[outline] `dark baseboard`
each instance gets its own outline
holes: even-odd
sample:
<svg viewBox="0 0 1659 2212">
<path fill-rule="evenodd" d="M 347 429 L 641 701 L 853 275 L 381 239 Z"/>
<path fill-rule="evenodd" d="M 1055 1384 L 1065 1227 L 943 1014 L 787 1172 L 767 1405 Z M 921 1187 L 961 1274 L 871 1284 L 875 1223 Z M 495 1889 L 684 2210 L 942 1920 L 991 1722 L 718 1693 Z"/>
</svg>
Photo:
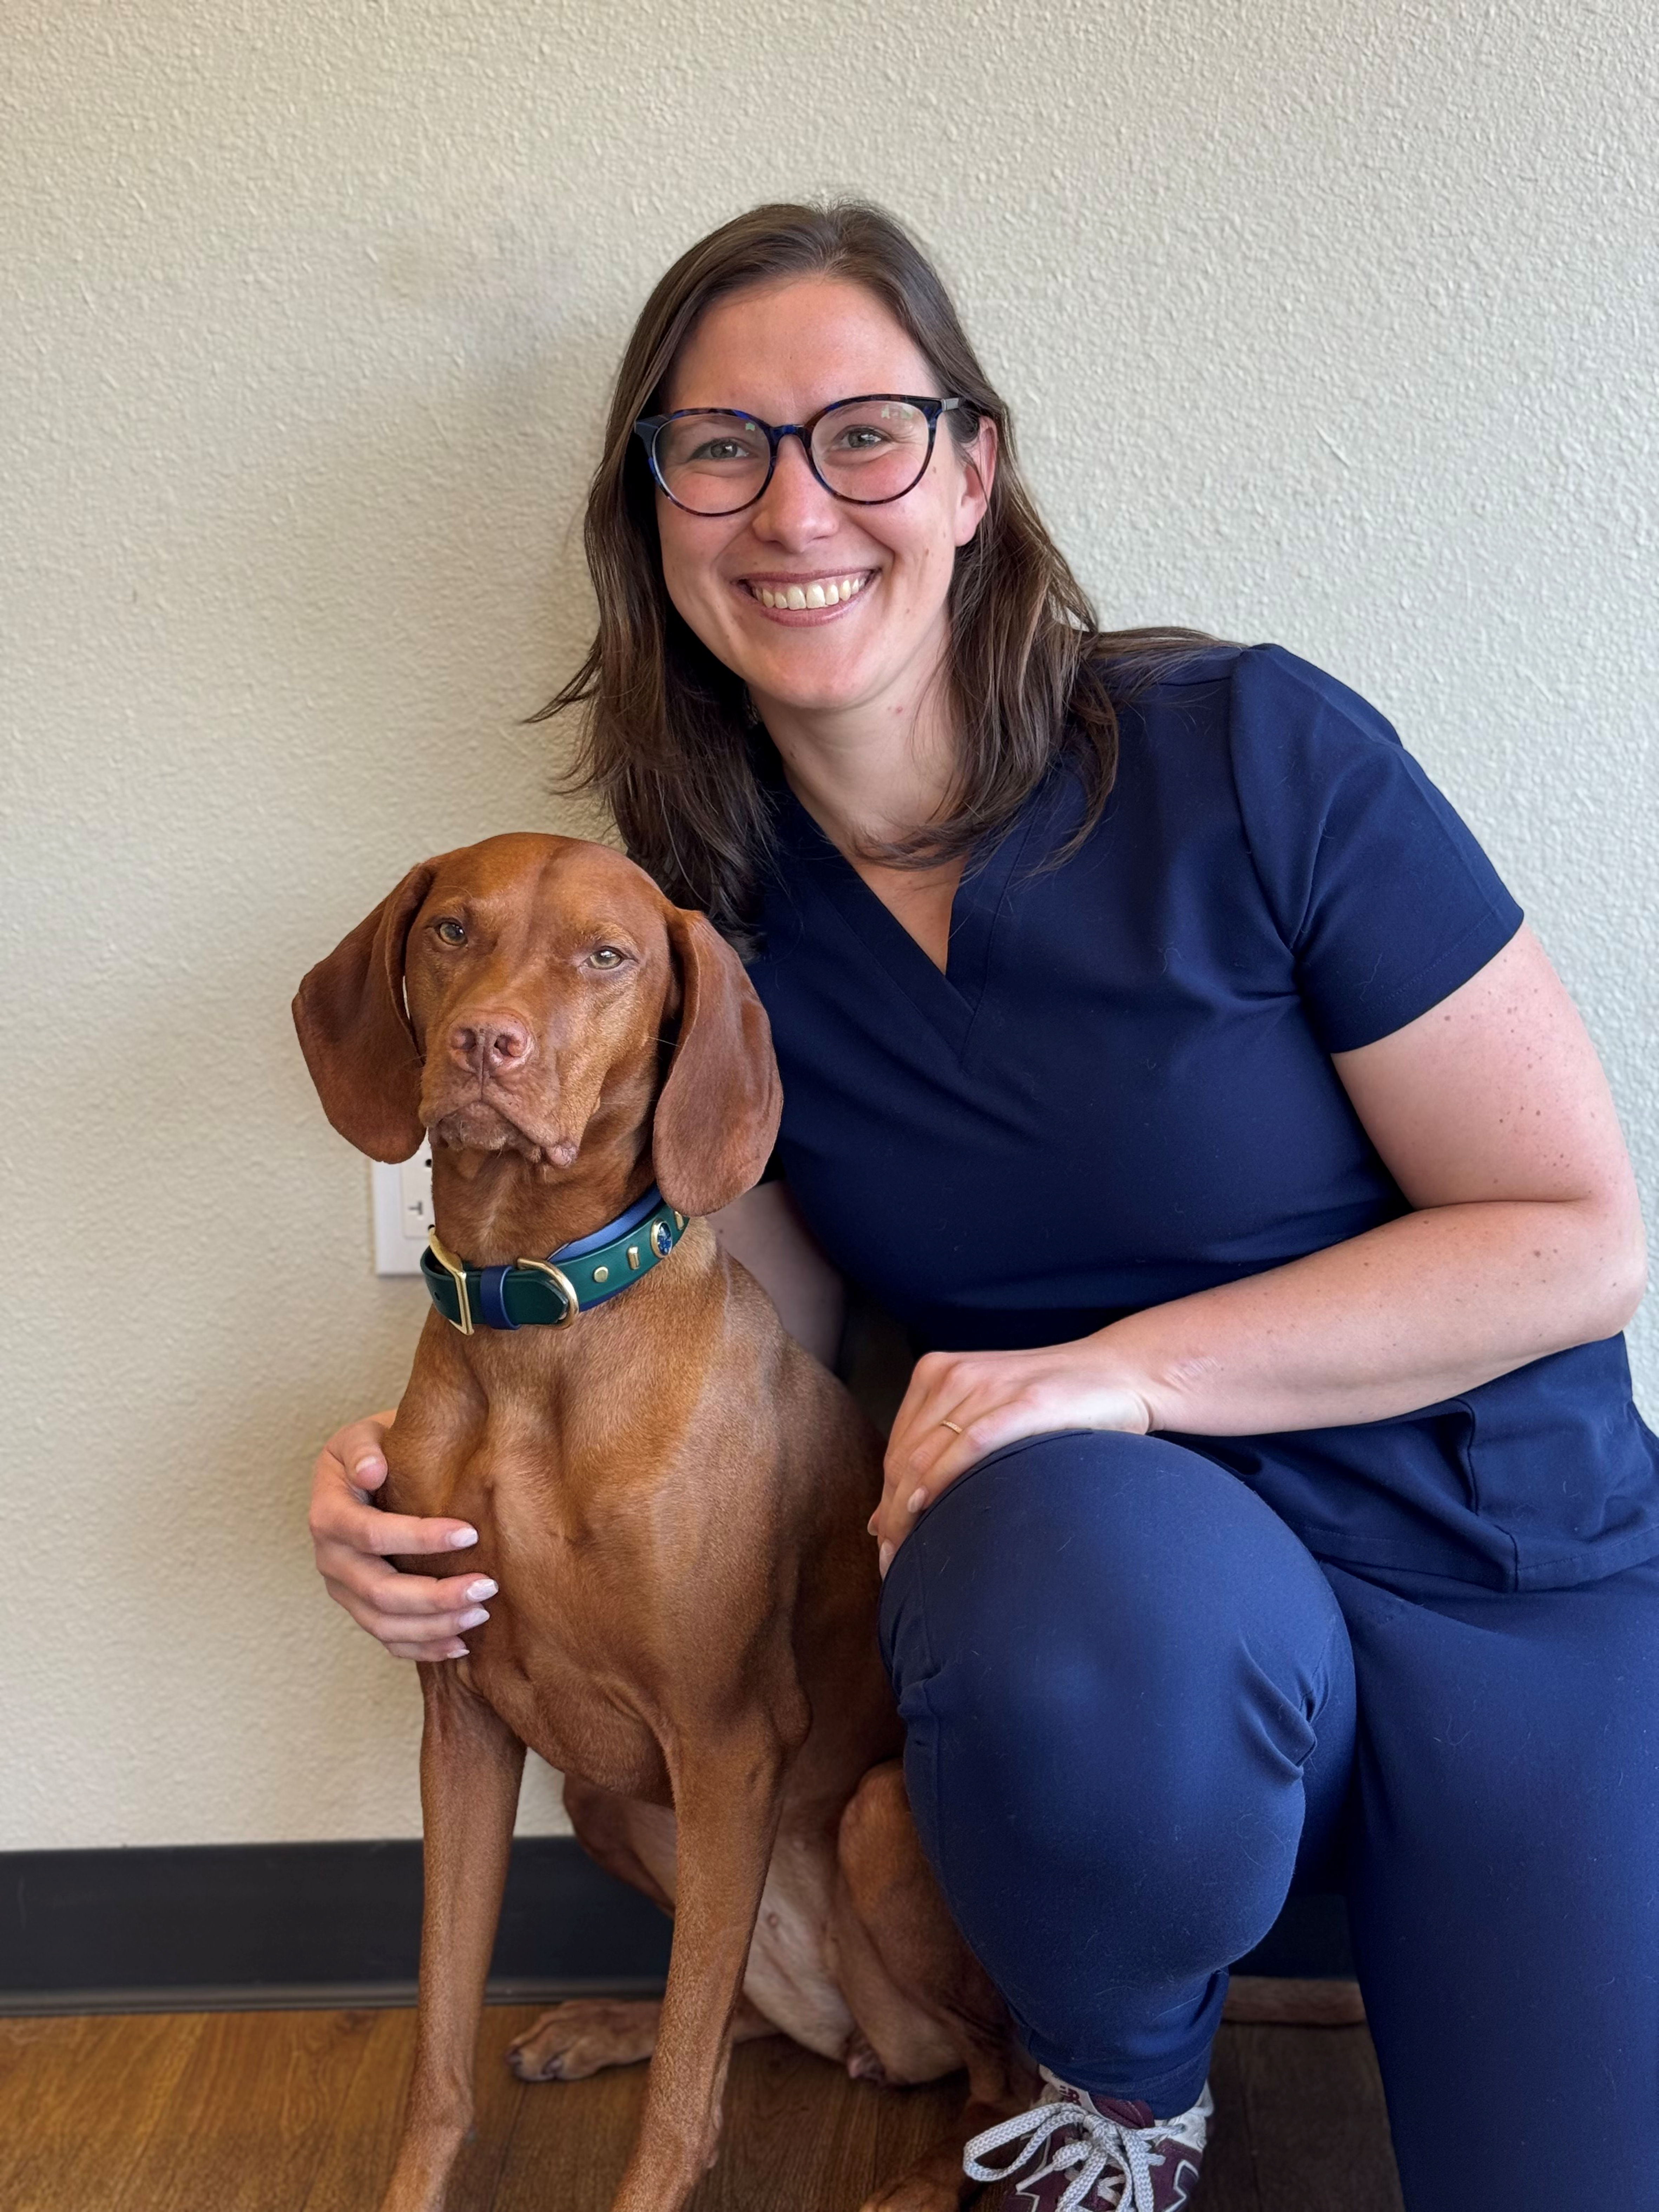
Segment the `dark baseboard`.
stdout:
<svg viewBox="0 0 1659 2212">
<path fill-rule="evenodd" d="M 422 1885 L 419 1842 L 392 1841 L 0 1853 L 0 2014 L 397 2005 L 413 2002 L 417 1966 Z M 600 1870 L 568 1837 L 516 1841 L 490 1977 L 491 2000 L 528 2002 L 576 1995 L 647 1993 L 660 1989 L 667 1965 L 671 1924 L 647 1899 Z M 1291 1898 L 1269 1937 L 1237 1966 L 1240 1972 L 1304 1978 L 1344 1978 L 1352 1973 L 1343 1899 L 1334 1895 Z"/>
<path fill-rule="evenodd" d="M 167 1847 L 0 1854 L 0 2013 L 394 2004 L 413 2002 L 418 1958 L 422 1875 L 418 1840 Z M 501 1999 L 659 1989 L 667 1966 L 671 1923 L 649 1901 L 600 1870 L 570 1838 L 520 1838 L 514 1844 L 491 1974 L 491 1996 Z"/>
</svg>

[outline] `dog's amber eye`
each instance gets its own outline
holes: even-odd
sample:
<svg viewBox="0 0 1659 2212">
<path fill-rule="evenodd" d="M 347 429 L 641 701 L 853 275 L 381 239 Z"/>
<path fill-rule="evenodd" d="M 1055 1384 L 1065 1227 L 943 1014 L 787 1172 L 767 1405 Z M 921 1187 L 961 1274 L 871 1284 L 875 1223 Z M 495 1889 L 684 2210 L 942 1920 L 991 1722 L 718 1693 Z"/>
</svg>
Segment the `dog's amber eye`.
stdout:
<svg viewBox="0 0 1659 2212">
<path fill-rule="evenodd" d="M 589 964 L 600 969 L 611 969 L 621 964 L 625 956 L 619 949 L 610 945 L 602 945 L 595 950 L 590 956 Z"/>
<path fill-rule="evenodd" d="M 466 942 L 466 933 L 462 925 L 453 917 L 446 917 L 434 923 L 435 933 L 447 944 L 457 945 Z"/>
</svg>

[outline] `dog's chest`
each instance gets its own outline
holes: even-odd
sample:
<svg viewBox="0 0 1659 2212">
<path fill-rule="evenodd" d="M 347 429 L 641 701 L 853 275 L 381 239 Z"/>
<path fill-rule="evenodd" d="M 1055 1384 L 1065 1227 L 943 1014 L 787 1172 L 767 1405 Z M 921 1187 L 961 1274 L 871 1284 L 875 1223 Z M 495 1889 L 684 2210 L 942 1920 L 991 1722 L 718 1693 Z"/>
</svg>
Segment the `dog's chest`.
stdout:
<svg viewBox="0 0 1659 2212">
<path fill-rule="evenodd" d="M 546 1511 L 538 1516 L 533 1531 L 514 1527 L 514 1506 L 498 1493 L 494 1503 L 475 1507 L 481 1567 L 501 1584 L 499 1595 L 488 1601 L 489 1621 L 466 1633 L 470 1684 L 533 1750 L 556 1767 L 623 1796 L 667 1804 L 671 1792 L 647 1685 L 652 1680 L 651 1591 L 631 1568 L 631 1549 L 600 1524 L 568 1529 Z"/>
<path fill-rule="evenodd" d="M 489 1626 L 470 1632 L 471 1656 L 461 1664 L 470 1685 L 525 1742 L 556 1769 L 628 1798 L 666 1806 L 672 1793 L 660 1745 L 651 1723 L 625 1695 L 607 1694 L 607 1685 L 586 1668 L 549 1663 L 544 1656 L 527 1668 L 505 1621 L 493 1644 Z"/>
</svg>

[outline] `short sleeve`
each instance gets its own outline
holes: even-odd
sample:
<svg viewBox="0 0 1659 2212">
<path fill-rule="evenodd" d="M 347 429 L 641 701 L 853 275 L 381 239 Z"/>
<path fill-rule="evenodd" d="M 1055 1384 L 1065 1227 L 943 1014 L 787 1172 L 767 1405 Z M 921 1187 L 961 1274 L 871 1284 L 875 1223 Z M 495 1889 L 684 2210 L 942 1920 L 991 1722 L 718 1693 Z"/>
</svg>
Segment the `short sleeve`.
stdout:
<svg viewBox="0 0 1659 2212">
<path fill-rule="evenodd" d="M 1293 955 L 1302 999 L 1326 1051 L 1339 1053 L 1370 1043 L 1416 1018 L 1474 975 L 1515 934 L 1522 914 L 1468 827 L 1376 709 L 1334 678 L 1279 647 L 1267 645 L 1241 653 L 1233 668 L 1230 738 L 1237 789 L 1252 860 L 1279 934 Z"/>
</svg>

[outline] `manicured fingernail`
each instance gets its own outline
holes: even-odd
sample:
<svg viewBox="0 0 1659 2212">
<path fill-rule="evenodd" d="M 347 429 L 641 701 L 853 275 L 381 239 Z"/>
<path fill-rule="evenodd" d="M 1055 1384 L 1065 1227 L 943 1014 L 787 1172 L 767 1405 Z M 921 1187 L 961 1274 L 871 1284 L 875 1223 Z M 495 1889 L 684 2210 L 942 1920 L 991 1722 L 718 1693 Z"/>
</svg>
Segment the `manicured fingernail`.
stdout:
<svg viewBox="0 0 1659 2212">
<path fill-rule="evenodd" d="M 486 1610 L 481 1607 L 475 1607 L 459 1616 L 457 1625 L 459 1629 L 470 1629 L 483 1624 L 489 1617 Z"/>
<path fill-rule="evenodd" d="M 464 1594 L 468 1601 L 477 1603 L 494 1596 L 498 1592 L 498 1584 L 489 1578 L 482 1578 L 468 1585 Z"/>
<path fill-rule="evenodd" d="M 444 1656 L 450 1659 L 458 1659 L 468 1656 L 468 1647 L 463 1643 L 456 1642 Z"/>
<path fill-rule="evenodd" d="M 907 1512 L 913 1516 L 918 1513 L 927 1503 L 927 1493 L 925 1487 L 918 1486 L 912 1493 L 907 1503 Z"/>
<path fill-rule="evenodd" d="M 362 1458 L 355 1466 L 354 1473 L 358 1478 L 385 1472 L 385 1462 L 379 1455 L 370 1454 Z"/>
<path fill-rule="evenodd" d="M 878 1554 L 878 1564 L 880 1575 L 884 1580 L 894 1555 L 895 1548 L 891 1542 L 884 1540 L 881 1545 Z"/>
<path fill-rule="evenodd" d="M 447 1540 L 451 1548 L 462 1548 L 476 1543 L 477 1540 L 477 1532 L 471 1527 L 464 1527 L 451 1534 Z"/>
</svg>

